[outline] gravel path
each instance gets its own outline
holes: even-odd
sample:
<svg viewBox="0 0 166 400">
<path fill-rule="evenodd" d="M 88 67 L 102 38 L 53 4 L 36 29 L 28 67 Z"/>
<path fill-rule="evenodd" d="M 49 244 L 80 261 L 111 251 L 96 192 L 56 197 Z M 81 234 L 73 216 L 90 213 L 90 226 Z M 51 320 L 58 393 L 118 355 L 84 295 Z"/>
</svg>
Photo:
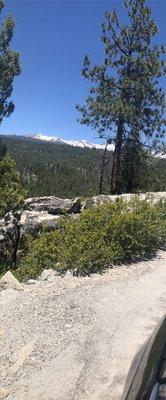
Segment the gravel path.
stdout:
<svg viewBox="0 0 166 400">
<path fill-rule="evenodd" d="M 53 282 L 42 282 L 32 285 L 26 285 L 24 291 L 9 289 L 0 291 L 0 311 L 1 315 L 0 334 L 0 367 L 1 372 L 0 391 L 0 399 L 17 400 L 119 400 L 122 392 L 128 370 L 133 357 L 140 346 L 151 333 L 159 320 L 165 312 L 166 298 L 166 252 L 160 252 L 157 257 L 153 260 L 113 269 L 100 276 L 95 274 L 91 278 L 55 277 Z"/>
</svg>

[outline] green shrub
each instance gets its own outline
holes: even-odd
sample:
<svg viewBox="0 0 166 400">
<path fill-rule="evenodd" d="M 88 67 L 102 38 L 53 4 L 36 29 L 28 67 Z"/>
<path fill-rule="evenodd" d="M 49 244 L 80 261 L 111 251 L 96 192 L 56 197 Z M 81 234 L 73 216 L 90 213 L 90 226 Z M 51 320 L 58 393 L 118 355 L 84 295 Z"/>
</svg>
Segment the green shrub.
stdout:
<svg viewBox="0 0 166 400">
<path fill-rule="evenodd" d="M 152 208 L 144 209 L 140 210 L 134 209 L 131 212 L 119 214 L 115 219 L 111 221 L 106 230 L 105 240 L 110 248 L 111 261 L 114 263 L 119 263 L 129 261 L 145 255 L 157 249 L 160 245 L 160 234 L 157 217 L 155 218 L 151 209 Z"/>
<path fill-rule="evenodd" d="M 0 259 L 0 280 L 2 276 L 10 269 L 10 265 L 5 261 L 2 262 Z"/>
<path fill-rule="evenodd" d="M 42 234 L 39 239 L 33 240 L 26 238 L 26 246 L 30 246 L 28 250 L 28 255 L 24 256 L 21 264 L 17 270 L 16 269 L 15 275 L 21 280 L 25 280 L 33 278 L 37 278 L 44 269 L 53 268 L 57 261 L 58 261 L 59 245 L 61 238 L 61 234 L 57 231 L 51 232 Z"/>
<path fill-rule="evenodd" d="M 131 261 L 155 251 L 165 243 L 166 231 L 166 203 L 159 203 L 156 205 L 151 205 L 146 201 L 141 201 L 137 198 L 129 203 L 121 201 L 91 208 L 86 210 L 76 219 L 67 219 L 62 224 L 58 231 L 46 233 L 42 233 L 39 238 L 32 241 L 30 245 L 28 254 L 24 257 L 18 271 L 20 279 L 35 278 L 46 268 L 52 268 L 62 272 L 70 269 L 74 270 L 76 274 L 89 274 L 93 272 L 100 272 L 110 265 Z"/>
</svg>

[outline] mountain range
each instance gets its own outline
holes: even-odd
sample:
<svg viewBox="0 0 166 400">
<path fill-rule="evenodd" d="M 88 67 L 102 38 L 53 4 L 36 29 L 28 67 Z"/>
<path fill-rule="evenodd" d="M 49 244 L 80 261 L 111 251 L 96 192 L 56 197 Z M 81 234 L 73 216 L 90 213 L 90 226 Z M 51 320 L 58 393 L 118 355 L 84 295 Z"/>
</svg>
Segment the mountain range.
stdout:
<svg viewBox="0 0 166 400">
<path fill-rule="evenodd" d="M 20 172 L 21 181 L 23 188 L 25 188 L 27 197 L 40 196 L 49 196 L 53 195 L 58 197 L 67 198 L 71 198 L 79 196 L 91 196 L 98 193 L 99 182 L 101 171 L 103 152 L 101 147 L 99 148 L 94 144 L 84 141 L 69 141 L 64 141 L 58 138 L 41 135 L 34 136 L 30 135 L 25 136 L 15 135 L 0 135 L 3 144 L 7 146 L 9 155 L 15 160 L 17 170 Z M 141 191 L 166 191 L 166 159 L 162 159 L 159 155 L 154 166 L 152 178 L 147 181 L 146 175 L 142 177 Z M 104 173 L 104 180 L 103 193 L 110 194 L 110 182 L 113 152 L 110 151 L 107 155 L 108 162 Z"/>
<path fill-rule="evenodd" d="M 55 143 L 66 144 L 76 147 L 87 148 L 91 148 L 89 149 L 95 148 L 100 150 L 105 148 L 105 144 L 97 144 L 91 143 L 85 140 L 65 140 L 58 138 L 60 137 L 52 136 L 48 136 L 39 133 L 31 136 L 33 139 L 42 141 L 51 142 Z M 114 150 L 114 146 L 113 144 L 109 144 L 107 147 L 108 152 L 109 151 L 113 151 Z"/>
<path fill-rule="evenodd" d="M 25 134 L 22 136 L 38 141 L 51 143 L 60 144 L 66 144 L 74 147 L 94 149 L 100 150 L 104 150 L 106 145 L 107 144 L 102 144 L 92 143 L 87 141 L 83 139 L 79 140 L 66 140 L 56 136 L 48 136 L 44 134 L 39 133 L 37 134 L 33 134 L 25 135 Z M 155 157 L 163 159 L 166 159 L 166 154 L 165 152 L 163 153 L 164 152 L 160 153 L 154 154 Z M 108 144 L 107 146 L 107 150 L 110 151 L 114 151 L 115 146 L 113 145 L 115 144 Z M 19 136 L 15 134 L 9 135 L 11 137 L 18 137 L 19 139 Z"/>
</svg>

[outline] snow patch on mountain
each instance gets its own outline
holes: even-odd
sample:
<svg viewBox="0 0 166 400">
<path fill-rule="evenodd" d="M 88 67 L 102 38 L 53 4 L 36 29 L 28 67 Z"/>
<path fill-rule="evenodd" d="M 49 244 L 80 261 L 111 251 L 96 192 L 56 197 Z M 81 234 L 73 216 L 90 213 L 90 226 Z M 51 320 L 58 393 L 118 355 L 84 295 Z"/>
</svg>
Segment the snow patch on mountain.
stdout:
<svg viewBox="0 0 166 400">
<path fill-rule="evenodd" d="M 39 133 L 39 134 L 32 135 L 33 139 L 43 141 L 51 142 L 56 143 L 67 144 L 76 147 L 87 148 L 94 149 L 92 148 L 101 149 L 105 149 L 105 144 L 97 144 L 91 143 L 85 140 L 65 140 L 58 138 L 60 137 L 48 136 L 44 135 Z M 108 150 L 109 151 L 114 151 L 114 146 L 113 144 L 109 144 L 107 148 Z"/>
<path fill-rule="evenodd" d="M 159 153 L 154 156 L 157 157 L 161 159 L 166 159 L 166 154 Z"/>
</svg>

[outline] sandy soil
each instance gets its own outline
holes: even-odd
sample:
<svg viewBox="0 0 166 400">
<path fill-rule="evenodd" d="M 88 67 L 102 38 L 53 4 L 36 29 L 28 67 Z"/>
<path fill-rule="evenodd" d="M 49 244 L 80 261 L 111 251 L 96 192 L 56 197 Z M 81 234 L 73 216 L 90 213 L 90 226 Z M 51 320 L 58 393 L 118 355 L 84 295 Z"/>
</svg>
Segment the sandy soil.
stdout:
<svg viewBox="0 0 166 400">
<path fill-rule="evenodd" d="M 161 251 L 155 259 L 111 270 L 102 275 L 94 275 L 89 278 L 55 277 L 52 282 L 42 282 L 25 286 L 24 292 L 10 289 L 0 291 L 0 369 L 1 373 L 0 390 L 0 399 L 17 400 L 120 400 L 127 373 L 134 354 L 151 333 L 158 322 L 165 312 L 166 304 L 166 253 Z"/>
</svg>

